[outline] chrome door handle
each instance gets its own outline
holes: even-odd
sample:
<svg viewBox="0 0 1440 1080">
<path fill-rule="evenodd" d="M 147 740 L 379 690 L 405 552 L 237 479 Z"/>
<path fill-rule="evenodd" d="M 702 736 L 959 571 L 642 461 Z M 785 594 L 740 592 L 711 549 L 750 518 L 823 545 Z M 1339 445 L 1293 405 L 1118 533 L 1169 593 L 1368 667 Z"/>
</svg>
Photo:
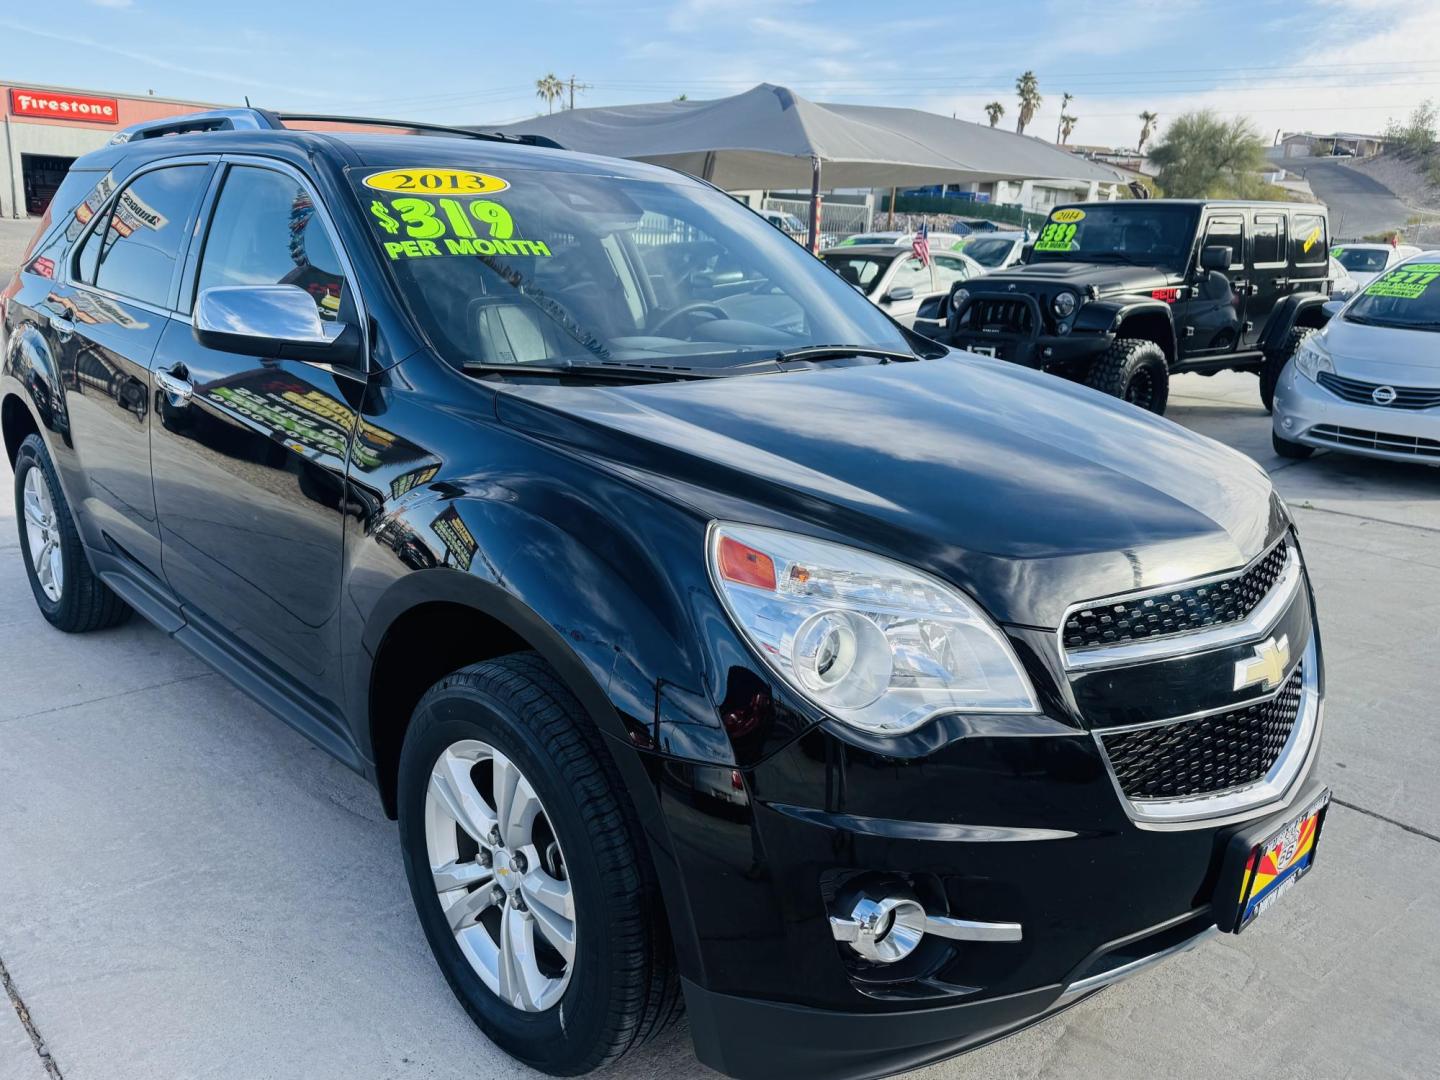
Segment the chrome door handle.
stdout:
<svg viewBox="0 0 1440 1080">
<path fill-rule="evenodd" d="M 192 397 L 194 389 L 191 383 L 170 373 L 156 370 L 154 376 L 157 386 L 171 398 L 171 404 L 176 406 L 188 404 Z"/>
</svg>

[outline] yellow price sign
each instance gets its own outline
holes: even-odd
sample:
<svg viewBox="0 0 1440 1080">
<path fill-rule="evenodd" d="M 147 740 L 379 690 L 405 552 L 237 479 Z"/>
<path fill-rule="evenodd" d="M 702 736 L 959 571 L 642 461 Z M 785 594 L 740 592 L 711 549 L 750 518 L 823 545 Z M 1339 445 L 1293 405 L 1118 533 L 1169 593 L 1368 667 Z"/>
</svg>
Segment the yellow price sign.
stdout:
<svg viewBox="0 0 1440 1080">
<path fill-rule="evenodd" d="M 1051 221 L 1066 224 L 1070 224 L 1078 222 L 1084 219 L 1086 215 L 1083 210 L 1076 208 L 1068 208 L 1055 211 L 1051 217 Z"/>
<path fill-rule="evenodd" d="M 430 168 L 385 170 L 365 177 L 363 183 L 371 189 L 408 195 L 431 196 L 454 195 L 488 195 L 506 190 L 509 186 L 508 181 L 492 175 L 469 170 Z"/>
</svg>

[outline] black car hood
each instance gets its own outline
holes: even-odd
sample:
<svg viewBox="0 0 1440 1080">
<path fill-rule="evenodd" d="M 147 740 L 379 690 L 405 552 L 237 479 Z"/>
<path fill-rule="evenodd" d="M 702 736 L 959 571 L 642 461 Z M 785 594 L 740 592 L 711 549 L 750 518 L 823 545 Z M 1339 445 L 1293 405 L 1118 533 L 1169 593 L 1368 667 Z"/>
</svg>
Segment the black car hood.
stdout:
<svg viewBox="0 0 1440 1080">
<path fill-rule="evenodd" d="M 1284 527 L 1284 512 L 1265 473 L 1246 457 L 1151 414 L 1063 380 L 999 362 L 953 355 L 939 360 L 829 367 L 779 374 L 610 388 L 519 383 L 503 386 L 496 403 L 501 421 L 619 468 L 708 516 L 798 529 L 876 550 L 960 584 L 1002 622 L 1054 628 L 1072 602 L 1184 579 L 1243 565 Z"/>
<path fill-rule="evenodd" d="M 1038 262 L 1011 267 L 1000 273 L 988 275 L 982 279 L 983 288 L 1004 290 L 1013 284 L 1020 290 L 1028 291 L 1035 286 L 1067 285 L 1080 290 L 1093 285 L 1101 295 L 1147 293 L 1153 289 L 1174 285 L 1181 281 L 1180 273 L 1153 266 L 1135 266 L 1113 263 L 1098 263 L 1042 260 Z"/>
</svg>

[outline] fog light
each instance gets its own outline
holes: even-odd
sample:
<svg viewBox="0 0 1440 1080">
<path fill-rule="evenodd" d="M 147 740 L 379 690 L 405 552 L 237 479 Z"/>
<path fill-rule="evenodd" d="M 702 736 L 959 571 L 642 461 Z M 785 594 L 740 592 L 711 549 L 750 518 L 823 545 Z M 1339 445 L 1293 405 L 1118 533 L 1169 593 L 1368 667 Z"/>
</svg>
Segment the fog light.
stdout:
<svg viewBox="0 0 1440 1080">
<path fill-rule="evenodd" d="M 1288 431 L 1293 430 L 1294 426 L 1295 426 L 1293 418 L 1287 416 L 1282 419 L 1282 427 Z"/>
<path fill-rule="evenodd" d="M 878 899 L 862 896 L 855 904 L 848 919 L 831 917 L 832 931 L 837 940 L 846 942 L 864 958 L 881 963 L 894 963 L 910 955 L 919 944 L 925 932 L 926 914 L 922 906 L 914 899 L 893 897 Z"/>
</svg>

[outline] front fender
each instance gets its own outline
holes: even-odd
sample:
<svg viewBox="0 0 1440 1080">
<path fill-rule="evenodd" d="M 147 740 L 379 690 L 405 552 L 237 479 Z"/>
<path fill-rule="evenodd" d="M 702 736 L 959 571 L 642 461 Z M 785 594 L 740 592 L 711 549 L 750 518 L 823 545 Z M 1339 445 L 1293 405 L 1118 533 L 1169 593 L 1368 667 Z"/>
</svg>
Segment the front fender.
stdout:
<svg viewBox="0 0 1440 1080">
<path fill-rule="evenodd" d="M 1149 297 L 1133 296 L 1118 296 L 1093 301 L 1083 304 L 1076 317 L 1075 332 L 1115 332 L 1122 323 L 1137 315 L 1163 318 L 1169 327 L 1172 340 L 1174 336 L 1172 311 L 1166 303 Z"/>
<path fill-rule="evenodd" d="M 1323 314 L 1323 306 L 1330 298 L 1320 293 L 1300 293 L 1286 296 L 1276 304 L 1259 339 L 1259 348 L 1267 354 L 1281 351 L 1285 347 L 1290 331 L 1297 325 L 1322 327 L 1329 318 Z"/>
</svg>

